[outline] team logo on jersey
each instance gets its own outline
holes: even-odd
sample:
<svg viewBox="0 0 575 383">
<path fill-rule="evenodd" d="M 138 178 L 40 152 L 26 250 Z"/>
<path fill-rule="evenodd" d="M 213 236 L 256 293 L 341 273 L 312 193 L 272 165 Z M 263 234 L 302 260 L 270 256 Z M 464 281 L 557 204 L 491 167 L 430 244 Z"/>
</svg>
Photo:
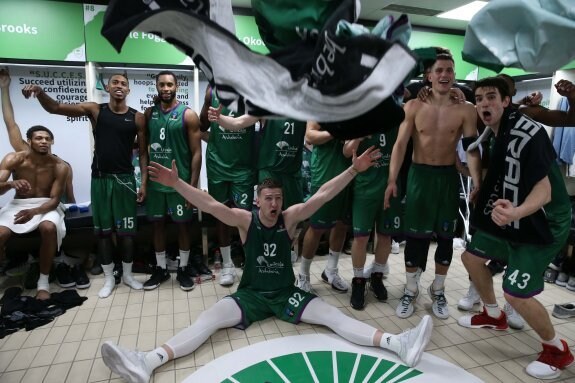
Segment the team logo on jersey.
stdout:
<svg viewBox="0 0 575 383">
<path fill-rule="evenodd" d="M 179 112 L 176 111 L 172 112 L 172 113 L 169 119 L 172 120 L 177 120 L 178 118 L 178 113 Z"/>
<path fill-rule="evenodd" d="M 285 309 L 285 314 L 290 317 L 293 317 L 295 315 L 294 311 L 288 308 Z"/>
<path fill-rule="evenodd" d="M 276 145 L 280 150 L 284 150 L 288 148 L 289 148 L 289 143 L 288 143 L 284 141 L 280 141 L 276 143 Z"/>
<path fill-rule="evenodd" d="M 154 143 L 150 145 L 151 149 L 155 151 L 161 151 L 162 149 L 162 145 L 159 143 Z"/>
</svg>

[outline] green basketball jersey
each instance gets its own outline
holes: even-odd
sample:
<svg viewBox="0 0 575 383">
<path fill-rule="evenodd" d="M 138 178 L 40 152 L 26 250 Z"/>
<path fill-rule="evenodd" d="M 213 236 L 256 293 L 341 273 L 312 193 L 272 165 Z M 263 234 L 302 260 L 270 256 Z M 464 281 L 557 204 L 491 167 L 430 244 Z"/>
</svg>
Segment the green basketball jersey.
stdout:
<svg viewBox="0 0 575 383">
<path fill-rule="evenodd" d="M 364 139 L 360 144 L 357 151 L 358 156 L 371 146 L 373 146 L 381 151 L 381 156 L 374 166 L 364 172 L 357 175 L 354 181 L 354 189 L 368 194 L 370 190 L 377 191 L 385 190 L 388 178 L 389 171 L 389 167 L 393 146 L 396 140 L 398 132 L 398 127 L 388 130 L 384 133 L 374 134 L 369 138 Z"/>
<path fill-rule="evenodd" d="M 319 188 L 326 182 L 338 175 L 344 170 L 351 165 L 351 159 L 346 158 L 343 154 L 343 142 L 337 139 L 333 139 L 321 145 L 314 145 L 311 158 L 311 174 L 312 172 L 311 183 L 312 187 Z"/>
<path fill-rule="evenodd" d="M 340 5 L 340 1 L 312 0 L 252 0 L 251 4 L 260 35 L 268 49 L 272 52 L 280 48 L 288 46 L 297 41 L 313 38 L 317 38 L 317 36 L 322 29 L 326 21 L 332 14 L 335 9 Z"/>
<path fill-rule="evenodd" d="M 290 119 L 271 119 L 266 121 L 264 127 L 260 132 L 261 135 L 259 149 L 258 169 L 263 170 L 268 170 L 279 173 L 288 174 L 301 173 L 302 154 L 304 143 L 304 139 L 306 128 L 306 122 L 292 120 Z"/>
<path fill-rule="evenodd" d="M 245 243 L 243 245 L 246 258 L 243 274 L 237 290 L 245 288 L 261 292 L 270 292 L 280 290 L 294 285 L 295 279 L 291 261 L 291 239 L 288 234 L 283 221 L 283 215 L 280 215 L 275 226 L 270 228 L 266 227 L 260 222 L 258 214 L 259 210 L 252 211 L 252 218 Z"/>
<path fill-rule="evenodd" d="M 191 171 L 191 151 L 189 147 L 187 131 L 184 122 L 184 115 L 187 107 L 181 103 L 179 103 L 168 111 L 163 111 L 159 105 L 154 106 L 148 122 L 149 148 L 150 160 L 158 163 L 169 168 L 171 167 L 172 160 L 176 160 L 180 179 L 190 183 Z M 165 192 L 175 192 L 173 188 L 165 186 L 150 180 L 149 187 L 152 189 Z"/>
<path fill-rule="evenodd" d="M 217 181 L 239 181 L 252 180 L 254 172 L 254 137 L 255 127 L 253 126 L 234 132 L 226 130 L 213 121 L 210 125 L 210 133 L 209 140 L 206 151 L 206 163 L 207 177 L 212 180 Z M 212 91 L 212 107 L 218 108 L 219 104 L 216 94 Z M 220 114 L 233 117 L 233 113 L 224 106 Z M 243 114 L 242 110 L 239 115 Z"/>
</svg>

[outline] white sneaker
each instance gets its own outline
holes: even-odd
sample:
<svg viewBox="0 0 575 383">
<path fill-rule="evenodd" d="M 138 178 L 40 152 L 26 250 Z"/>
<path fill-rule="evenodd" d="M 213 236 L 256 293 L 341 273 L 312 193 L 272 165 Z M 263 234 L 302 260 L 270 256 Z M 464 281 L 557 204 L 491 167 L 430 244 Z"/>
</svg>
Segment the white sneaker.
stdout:
<svg viewBox="0 0 575 383">
<path fill-rule="evenodd" d="M 145 353 L 125 349 L 115 344 L 110 341 L 106 341 L 101 348 L 101 352 L 104 363 L 109 368 L 116 374 L 120 376 L 130 383 L 148 383 L 152 372 L 145 362 Z"/>
<path fill-rule="evenodd" d="M 401 344 L 401 348 L 398 354 L 401 359 L 407 366 L 412 367 L 418 363 L 431 337 L 433 325 L 430 315 L 425 315 L 420 322 L 417 327 L 407 330 L 398 335 Z"/>
<path fill-rule="evenodd" d="M 481 300 L 479 295 L 473 283 L 474 282 L 470 282 L 469 290 L 465 296 L 459 300 L 457 305 L 460 310 L 467 311 L 472 311 L 474 304 L 479 304 Z"/>
<path fill-rule="evenodd" d="M 224 264 L 222 269 L 221 270 L 219 278 L 219 284 L 223 286 L 231 286 L 235 283 L 236 271 L 235 266 L 232 262 L 231 264 Z"/>
<path fill-rule="evenodd" d="M 373 261 L 368 267 L 364 267 L 364 279 L 365 277 L 368 281 L 369 280 L 373 271 Z M 382 270 L 383 275 L 383 279 L 386 279 L 390 272 L 390 268 L 389 263 L 385 263 L 383 271 Z"/>
<path fill-rule="evenodd" d="M 340 277 L 338 273 L 338 268 L 331 270 L 325 269 L 322 273 L 321 277 L 324 282 L 330 284 L 333 289 L 339 292 L 346 293 L 349 289 L 349 285 L 344 279 Z"/>
<path fill-rule="evenodd" d="M 434 291 L 431 284 L 428 289 L 428 293 L 433 302 L 432 307 L 433 314 L 437 317 L 441 319 L 447 319 L 449 316 L 449 311 L 447 302 L 444 293 L 444 289 L 440 290 Z"/>
<path fill-rule="evenodd" d="M 391 253 L 394 254 L 399 254 L 400 250 L 400 246 L 399 243 L 392 240 L 391 249 Z"/>
<path fill-rule="evenodd" d="M 303 274 L 298 274 L 298 278 L 296 280 L 296 287 L 300 288 L 302 290 L 307 292 L 311 292 L 312 290 L 310 280 L 310 276 L 302 275 Z"/>
<path fill-rule="evenodd" d="M 503 308 L 503 310 L 507 316 L 507 320 L 509 327 L 519 330 L 523 329 L 524 325 L 524 320 L 520 314 L 507 302 L 506 302 Z"/>
<path fill-rule="evenodd" d="M 418 295 L 419 291 L 414 294 L 409 290 L 405 289 L 404 294 L 400 300 L 398 305 L 396 309 L 396 315 L 400 318 L 404 319 L 410 317 L 413 313 L 415 309 L 414 305 Z"/>
</svg>

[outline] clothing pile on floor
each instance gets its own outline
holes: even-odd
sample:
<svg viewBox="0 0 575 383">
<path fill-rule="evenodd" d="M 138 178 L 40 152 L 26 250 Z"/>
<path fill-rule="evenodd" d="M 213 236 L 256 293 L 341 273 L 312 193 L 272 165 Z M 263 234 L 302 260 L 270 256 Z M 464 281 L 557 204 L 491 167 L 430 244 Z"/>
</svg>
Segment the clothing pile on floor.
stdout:
<svg viewBox="0 0 575 383">
<path fill-rule="evenodd" d="M 29 331 L 53 321 L 57 317 L 63 314 L 69 309 L 84 304 L 82 303 L 89 298 L 79 296 L 76 290 L 68 290 L 58 293 L 52 293 L 50 299 L 46 300 L 39 300 L 31 296 L 22 296 L 22 289 L 19 287 L 11 287 L 6 289 L 0 301 L 1 308 L 0 313 L 0 339 L 23 328 Z"/>
</svg>

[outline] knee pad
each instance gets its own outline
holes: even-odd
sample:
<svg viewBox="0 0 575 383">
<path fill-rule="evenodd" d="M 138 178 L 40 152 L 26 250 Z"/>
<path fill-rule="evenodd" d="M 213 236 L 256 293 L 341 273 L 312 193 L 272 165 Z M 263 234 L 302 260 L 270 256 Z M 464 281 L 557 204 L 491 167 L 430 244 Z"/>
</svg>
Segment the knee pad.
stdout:
<svg viewBox="0 0 575 383">
<path fill-rule="evenodd" d="M 447 266 L 451 264 L 453 253 L 453 239 L 441 238 L 437 237 L 437 246 L 435 254 L 435 262 L 442 265 Z"/>
<path fill-rule="evenodd" d="M 430 241 L 430 239 L 420 238 L 408 238 L 406 241 L 406 245 L 404 255 L 405 267 L 418 267 L 425 271 L 427 257 Z"/>
</svg>

